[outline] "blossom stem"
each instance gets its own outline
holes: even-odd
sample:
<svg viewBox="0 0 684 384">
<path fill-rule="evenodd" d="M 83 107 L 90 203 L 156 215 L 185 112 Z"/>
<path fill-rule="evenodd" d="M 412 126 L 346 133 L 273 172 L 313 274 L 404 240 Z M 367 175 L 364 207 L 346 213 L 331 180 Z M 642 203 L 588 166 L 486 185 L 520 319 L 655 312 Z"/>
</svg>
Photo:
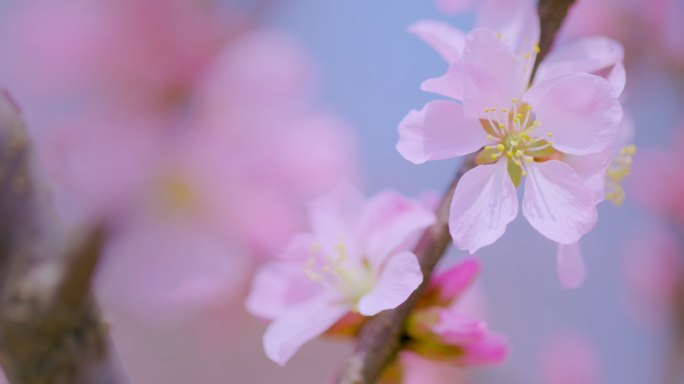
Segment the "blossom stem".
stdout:
<svg viewBox="0 0 684 384">
<path fill-rule="evenodd" d="M 342 384 L 374 384 L 380 378 L 385 368 L 394 361 L 401 346 L 401 338 L 406 320 L 424 290 L 434 268 L 452 240 L 448 227 L 448 220 L 451 200 L 458 182 L 464 174 L 475 167 L 475 155 L 469 155 L 464 160 L 457 174 L 437 210 L 437 223 L 426 229 L 414 251 L 419 261 L 424 277 L 423 282 L 403 304 L 394 309 L 384 311 L 367 321 L 359 333 L 357 346 L 338 382 Z M 559 28 L 574 0 L 540 0 L 538 9 L 541 23 L 541 38 L 539 46 L 540 51 L 537 55 L 533 70 L 533 74 L 541 60 L 550 49 Z"/>
</svg>

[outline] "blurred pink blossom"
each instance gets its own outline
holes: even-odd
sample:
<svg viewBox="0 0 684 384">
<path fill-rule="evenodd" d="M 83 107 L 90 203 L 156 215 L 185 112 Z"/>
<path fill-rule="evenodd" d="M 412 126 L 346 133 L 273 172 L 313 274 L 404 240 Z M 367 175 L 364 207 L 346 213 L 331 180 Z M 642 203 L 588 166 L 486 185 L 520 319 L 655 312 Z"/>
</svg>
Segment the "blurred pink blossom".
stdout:
<svg viewBox="0 0 684 384">
<path fill-rule="evenodd" d="M 681 271 L 681 260 L 682 249 L 679 238 L 669 229 L 661 225 L 645 229 L 639 229 L 634 236 L 626 236 L 623 246 L 623 272 L 625 280 L 625 300 L 630 314 L 640 323 L 646 325 L 661 325 L 670 318 L 675 304 Z"/>
<path fill-rule="evenodd" d="M 684 225 L 684 176 L 679 170 L 679 165 L 684 164 L 684 157 L 678 149 L 684 144 L 684 122 L 678 129 L 671 141 L 673 146 L 670 148 L 645 147 L 639 151 L 639 161 L 634 164 L 633 175 L 628 184 L 637 202 L 672 221 L 680 225 Z"/>
<path fill-rule="evenodd" d="M 372 316 L 384 310 L 394 308 L 404 302 L 424 279 L 415 255 L 406 249 L 405 243 L 416 233 L 435 222 L 435 215 L 420 204 L 391 191 L 382 192 L 366 202 L 360 193 L 347 183 L 342 183 L 333 193 L 312 202 L 309 207 L 309 220 L 312 232 L 295 236 L 280 257 L 282 261 L 269 263 L 263 266 L 255 277 L 252 291 L 245 304 L 252 314 L 272 321 L 264 335 L 264 348 L 268 357 L 282 366 L 306 342 L 322 334 L 350 312 L 355 311 L 364 316 Z"/>
<path fill-rule="evenodd" d="M 540 353 L 540 363 L 542 384 L 597 384 L 601 383 L 599 360 L 591 341 L 579 333 L 566 331 L 552 335 L 545 342 Z"/>
</svg>

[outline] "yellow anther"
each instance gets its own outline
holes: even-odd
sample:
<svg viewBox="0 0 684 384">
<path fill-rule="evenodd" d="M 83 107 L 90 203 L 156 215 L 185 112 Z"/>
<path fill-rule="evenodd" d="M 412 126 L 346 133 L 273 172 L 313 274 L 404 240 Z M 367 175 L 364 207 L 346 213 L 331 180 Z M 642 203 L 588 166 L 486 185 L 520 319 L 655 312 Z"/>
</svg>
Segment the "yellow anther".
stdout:
<svg viewBox="0 0 684 384">
<path fill-rule="evenodd" d="M 497 32 L 497 37 L 500 38 L 502 37 L 502 34 L 499 32 Z"/>
<path fill-rule="evenodd" d="M 488 140 L 489 139 L 492 139 L 492 135 L 487 135 Z"/>
<path fill-rule="evenodd" d="M 522 117 L 522 115 L 520 114 L 516 114 L 516 117 L 519 119 L 523 118 Z"/>
<path fill-rule="evenodd" d="M 526 156 L 525 158 L 525 162 L 528 163 L 532 163 L 534 160 L 535 159 L 531 156 Z"/>
<path fill-rule="evenodd" d="M 527 172 L 525 171 L 524 170 L 521 174 L 523 175 L 521 176 L 527 176 Z"/>
<path fill-rule="evenodd" d="M 530 53 L 526 53 L 524 56 L 525 58 L 529 58 L 530 57 Z"/>
<path fill-rule="evenodd" d="M 528 105 L 528 110 L 531 110 L 532 108 L 532 106 L 530 105 Z"/>
<path fill-rule="evenodd" d="M 554 145 L 554 141 L 550 141 L 548 144 L 550 145 L 548 146 L 553 146 Z"/>
<path fill-rule="evenodd" d="M 493 154 L 492 153 L 491 158 L 495 160 L 496 158 L 497 160 L 498 155 L 497 154 Z"/>
<path fill-rule="evenodd" d="M 507 111 L 507 109 L 503 109 L 503 112 L 506 113 Z"/>
<path fill-rule="evenodd" d="M 519 166 L 521 165 L 521 162 L 518 160 L 514 160 L 514 163 Z"/>
<path fill-rule="evenodd" d="M 497 147 L 497 148 L 499 151 L 503 151 L 505 148 L 503 144 L 499 144 Z"/>
<path fill-rule="evenodd" d="M 489 112 L 489 111 L 488 107 L 487 109 L 484 110 L 486 114 L 487 113 Z"/>
<path fill-rule="evenodd" d="M 518 121 L 518 118 L 514 118 L 513 121 L 515 123 L 519 122 Z"/>
<path fill-rule="evenodd" d="M 505 128 L 505 125 L 504 124 L 500 124 L 500 128 L 503 129 Z"/>
<path fill-rule="evenodd" d="M 494 112 L 495 112 L 495 108 L 491 108 L 491 111 Z"/>
<path fill-rule="evenodd" d="M 549 137 L 552 137 L 553 135 L 553 134 L 549 132 L 548 134 L 547 132 L 547 136 Z"/>
<path fill-rule="evenodd" d="M 537 140 L 535 138 L 531 138 L 530 141 L 532 143 L 533 143 Z"/>
<path fill-rule="evenodd" d="M 521 156 L 523 152 L 521 151 L 523 150 L 518 149 L 520 150 L 516 150 L 515 155 L 517 156 Z"/>
<path fill-rule="evenodd" d="M 513 155 L 513 153 L 509 151 L 510 152 L 507 152 L 508 157 L 512 157 Z"/>
<path fill-rule="evenodd" d="M 518 142 L 516 141 L 511 141 L 510 143 L 512 147 L 514 147 L 518 145 Z"/>
<path fill-rule="evenodd" d="M 513 98 L 512 101 L 513 103 L 517 103 L 517 99 L 515 98 Z"/>
<path fill-rule="evenodd" d="M 483 148 L 487 151 L 491 150 L 491 147 L 490 146 L 486 146 Z"/>
</svg>

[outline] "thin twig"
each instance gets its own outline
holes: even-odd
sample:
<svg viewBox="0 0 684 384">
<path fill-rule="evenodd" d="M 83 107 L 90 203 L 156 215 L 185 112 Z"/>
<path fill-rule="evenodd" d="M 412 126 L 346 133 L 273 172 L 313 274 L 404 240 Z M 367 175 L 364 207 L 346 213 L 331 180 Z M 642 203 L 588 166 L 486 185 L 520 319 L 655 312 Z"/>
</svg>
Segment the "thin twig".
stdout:
<svg viewBox="0 0 684 384">
<path fill-rule="evenodd" d="M 54 217 L 49 201 L 47 191 L 35 167 L 32 147 L 17 109 L 6 94 L 0 90 L 0 362 L 11 384 L 49 384 L 114 383 L 113 370 L 106 369 L 108 348 L 106 332 L 90 292 L 90 279 L 99 258 L 102 236 L 99 232 L 76 235 L 68 234 Z"/>
<path fill-rule="evenodd" d="M 380 378 L 385 368 L 395 359 L 400 347 L 404 324 L 414 306 L 422 294 L 434 268 L 452 240 L 448 228 L 448 220 L 451 200 L 459 180 L 468 171 L 475 167 L 473 154 L 465 158 L 455 178 L 437 210 L 438 221 L 424 232 L 419 243 L 414 251 L 420 263 L 424 278 L 423 284 L 400 306 L 392 310 L 387 310 L 368 320 L 361 330 L 356 350 L 349 360 L 339 382 L 341 384 L 373 384 Z M 535 70 L 541 60 L 550 50 L 556 34 L 573 0 L 540 0 L 538 10 L 541 22 L 541 34 L 540 49 L 534 69 Z"/>
</svg>

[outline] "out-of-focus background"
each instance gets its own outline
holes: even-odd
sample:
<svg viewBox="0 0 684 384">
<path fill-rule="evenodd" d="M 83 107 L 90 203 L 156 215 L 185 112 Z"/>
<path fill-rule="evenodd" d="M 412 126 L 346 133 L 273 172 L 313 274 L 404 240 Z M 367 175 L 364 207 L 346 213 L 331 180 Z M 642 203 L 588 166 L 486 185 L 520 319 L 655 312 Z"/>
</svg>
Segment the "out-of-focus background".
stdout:
<svg viewBox="0 0 684 384">
<path fill-rule="evenodd" d="M 426 190 L 445 191 L 460 163 L 459 159 L 414 165 L 403 159 L 395 149 L 398 123 L 410 109 L 418 109 L 438 96 L 420 91 L 420 82 L 443 74 L 448 66 L 431 48 L 405 30 L 409 24 L 422 19 L 442 19 L 466 31 L 473 25 L 477 3 L 459 15 L 444 15 L 431 0 L 355 0 L 335 1 L 301 0 L 244 2 L 229 6 L 241 8 L 264 24 L 290 32 L 308 50 L 319 68 L 320 89 L 315 102 L 332 110 L 349 124 L 359 156 L 357 177 L 362 190 L 369 195 L 389 187 L 413 197 Z M 484 266 L 480 282 L 488 298 L 489 328 L 508 335 L 513 348 L 510 359 L 504 366 L 476 370 L 473 383 L 541 384 L 539 369 L 541 348 L 549 336 L 568 329 L 586 335 L 595 345 L 604 383 L 637 384 L 659 382 L 668 352 L 670 333 L 667 324 L 642 325 L 631 315 L 623 275 L 623 255 L 627 238 L 639 238 L 642 229 L 659 225 L 659 218 L 634 203 L 628 183 L 626 203 L 618 208 L 607 202 L 599 205 L 600 220 L 594 230 L 583 238 L 581 245 L 588 267 L 588 281 L 576 291 L 561 288 L 555 270 L 556 245 L 538 234 L 520 214 L 498 242 L 477 252 Z M 351 349 L 351 344 L 318 340 L 305 345 L 283 369 L 265 357 L 260 340 L 266 325 L 245 313 L 240 298 L 233 298 L 230 305 L 216 301 L 179 321 L 160 324 L 117 311 L 113 327 L 113 338 L 123 361 L 136 383 L 320 383 L 340 366 Z M 601 19 L 587 28 L 625 40 L 627 79 L 624 104 L 632 113 L 636 129 L 635 143 L 639 150 L 649 146 L 667 147 L 684 116 L 684 67 L 658 55 L 655 35 L 629 30 L 632 22 L 626 15 L 624 20 Z M 11 72 L 0 72 L 0 86 L 9 88 L 31 123 L 32 103 L 22 100 L 23 91 Z M 580 0 L 579 5 L 603 7 L 616 19 L 636 5 L 632 1 Z M 28 0 L 0 0 L 0 23 L 11 21 L 18 4 Z M 568 41 L 585 32 L 579 27 L 563 29 L 560 38 Z M 0 68 L 8 58 L 9 51 L 0 51 Z M 240 272 L 247 277 L 252 266 Z M 451 250 L 454 258 L 465 254 Z M 238 295 L 247 294 L 244 286 Z"/>
</svg>

